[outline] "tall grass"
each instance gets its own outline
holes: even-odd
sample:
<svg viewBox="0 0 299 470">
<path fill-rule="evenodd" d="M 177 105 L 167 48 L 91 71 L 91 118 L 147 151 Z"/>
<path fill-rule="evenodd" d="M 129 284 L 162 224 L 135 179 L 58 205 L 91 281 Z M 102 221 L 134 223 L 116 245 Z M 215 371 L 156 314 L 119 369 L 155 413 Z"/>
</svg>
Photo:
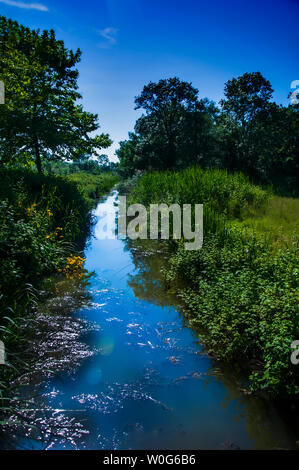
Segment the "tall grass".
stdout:
<svg viewBox="0 0 299 470">
<path fill-rule="evenodd" d="M 148 173 L 139 178 L 130 195 L 130 203 L 137 202 L 149 206 L 150 204 L 161 203 L 171 204 L 176 203 L 180 205 L 187 204 L 197 204 L 202 203 L 204 207 L 204 233 L 221 233 L 224 238 L 227 234 L 226 223 L 227 219 L 237 219 L 244 216 L 251 211 L 261 208 L 269 198 L 269 194 L 251 183 L 247 177 L 241 173 L 229 173 L 224 170 L 210 169 L 204 170 L 199 167 L 194 167 L 179 171 L 169 171 Z"/>
<path fill-rule="evenodd" d="M 118 178 L 116 174 L 112 172 L 107 172 L 100 174 L 92 174 L 85 171 L 78 172 L 67 175 L 67 180 L 75 183 L 80 191 L 89 202 L 90 204 L 94 204 L 94 200 L 105 194 L 110 191 L 113 186 L 118 182 Z"/>
<path fill-rule="evenodd" d="M 179 171 L 171 171 L 146 173 L 138 182 L 131 194 L 132 199 L 137 194 L 139 199 L 141 197 L 144 204 L 163 202 L 168 203 L 175 202 L 180 204 L 187 203 L 193 204 L 198 203 L 211 203 L 215 211 L 223 212 L 229 216 L 238 217 L 247 205 L 251 205 L 260 206 L 267 198 L 267 193 L 258 187 L 253 185 L 245 175 L 241 173 L 229 173 L 224 170 L 210 169 L 204 170 L 199 167 L 194 167 Z"/>
</svg>

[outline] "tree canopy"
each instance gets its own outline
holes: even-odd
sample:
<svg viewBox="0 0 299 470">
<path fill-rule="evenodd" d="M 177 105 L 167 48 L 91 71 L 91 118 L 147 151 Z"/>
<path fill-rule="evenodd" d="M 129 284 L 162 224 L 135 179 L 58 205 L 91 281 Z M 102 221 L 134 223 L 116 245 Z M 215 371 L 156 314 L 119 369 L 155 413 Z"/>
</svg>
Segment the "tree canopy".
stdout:
<svg viewBox="0 0 299 470">
<path fill-rule="evenodd" d="M 62 40 L 57 40 L 53 30 L 47 31 L 32 30 L 4 17 L 0 17 L 0 79 L 5 83 L 5 94 L 6 100 L 0 116 L 0 161 L 5 162 L 31 162 L 34 156 L 37 169 L 41 172 L 43 159 L 57 159 L 74 160 L 98 154 L 99 150 L 112 144 L 108 134 L 93 135 L 99 129 L 98 116 L 84 110 L 82 105 L 77 102 L 81 97 L 77 86 L 78 71 L 75 67 L 80 60 L 81 53 L 79 49 L 74 52 L 66 48 Z"/>
<path fill-rule="evenodd" d="M 259 72 L 252 72 L 227 81 L 224 86 L 224 97 L 220 102 L 218 108 L 212 101 L 198 98 L 198 90 L 190 83 L 180 80 L 176 77 L 148 83 L 135 100 L 136 109 L 144 109 L 144 114 L 136 121 L 134 133 L 129 133 L 129 139 L 120 143 L 120 147 L 116 152 L 120 160 L 119 169 L 124 176 L 132 176 L 136 170 L 147 170 L 180 168 L 198 164 L 204 167 L 216 167 L 245 172 L 252 177 L 265 183 L 276 183 L 283 180 L 289 188 L 294 187 L 298 178 L 299 155 L 298 142 L 299 120 L 298 116 L 299 104 L 290 104 L 287 108 L 272 101 L 273 89 L 269 81 Z"/>
<path fill-rule="evenodd" d="M 135 167 L 141 169 L 164 169 L 185 166 L 185 160 L 188 159 L 189 163 L 199 163 L 206 155 L 213 139 L 212 130 L 215 120 L 216 109 L 211 101 L 198 99 L 198 90 L 190 84 L 175 77 L 159 81 L 155 83 L 151 82 L 144 87 L 140 95 L 135 98 L 136 109 L 142 108 L 145 112 L 137 121 L 135 127 L 135 133 L 131 133 L 129 140 L 121 143 L 117 154 L 120 159 L 120 168 L 130 172 Z"/>
</svg>

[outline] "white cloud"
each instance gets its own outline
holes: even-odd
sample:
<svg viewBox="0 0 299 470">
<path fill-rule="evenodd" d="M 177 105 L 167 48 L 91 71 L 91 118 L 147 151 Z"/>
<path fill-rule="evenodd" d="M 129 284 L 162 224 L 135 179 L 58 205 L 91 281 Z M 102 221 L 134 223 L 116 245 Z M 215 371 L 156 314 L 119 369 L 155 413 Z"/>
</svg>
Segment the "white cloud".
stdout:
<svg viewBox="0 0 299 470">
<path fill-rule="evenodd" d="M 104 29 L 99 31 L 98 30 L 98 34 L 103 37 L 106 41 L 101 43 L 100 46 L 103 47 L 107 47 L 107 46 L 116 44 L 116 36 L 118 31 L 116 28 L 112 27 L 108 27 Z"/>
<path fill-rule="evenodd" d="M 0 3 L 7 4 L 5 5 L 13 6 L 24 9 L 32 9 L 42 11 L 48 11 L 48 7 L 42 4 L 36 3 L 26 3 L 21 1 L 9 0 L 0 0 Z"/>
</svg>

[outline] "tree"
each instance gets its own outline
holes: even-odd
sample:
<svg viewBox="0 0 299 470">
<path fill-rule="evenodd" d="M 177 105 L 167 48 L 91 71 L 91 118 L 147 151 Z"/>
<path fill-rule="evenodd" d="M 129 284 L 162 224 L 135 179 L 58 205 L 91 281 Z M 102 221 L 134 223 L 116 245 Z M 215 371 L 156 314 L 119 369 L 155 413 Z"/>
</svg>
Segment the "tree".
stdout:
<svg viewBox="0 0 299 470">
<path fill-rule="evenodd" d="M 111 141 L 106 133 L 91 137 L 89 133 L 94 133 L 99 127 L 97 115 L 84 111 L 82 105 L 76 102 L 81 98 L 77 85 L 78 71 L 74 68 L 80 60 L 81 52 L 78 48 L 76 52 L 66 49 L 63 42 L 56 39 L 54 31 L 39 31 L 32 30 L 4 17 L 0 17 L 0 79 L 5 83 L 6 103 L 2 106 L 0 120 L 0 158 L 2 162 L 12 161 L 17 162 L 30 159 L 34 154 L 37 170 L 42 172 L 42 159 L 67 160 L 75 160 L 97 154 L 100 149 L 111 145 Z"/>
<path fill-rule="evenodd" d="M 141 167 L 145 165 L 142 159 L 140 146 L 141 144 L 141 139 L 137 135 L 133 133 L 129 133 L 129 139 L 124 141 L 119 142 L 119 149 L 117 149 L 115 153 L 119 159 L 119 164 L 118 168 L 120 175 L 126 178 L 132 176 L 137 169 L 141 169 Z"/>
<path fill-rule="evenodd" d="M 145 110 L 145 114 L 137 120 L 135 127 L 135 134 L 139 142 L 134 142 L 138 154 L 136 160 L 140 169 L 148 168 L 163 169 L 186 166 L 195 163 L 199 163 L 203 155 L 207 156 L 210 144 L 208 137 L 214 124 L 215 106 L 207 100 L 198 100 L 198 90 L 189 83 L 175 78 L 163 79 L 156 83 L 151 82 L 144 87 L 140 95 L 135 98 L 136 109 L 141 108 Z M 127 144 L 126 154 L 133 149 L 134 145 Z"/>
<path fill-rule="evenodd" d="M 258 114 L 255 120 L 255 136 L 256 172 L 255 176 L 264 181 L 270 181 L 281 187 L 284 185 L 286 190 L 289 186 L 288 194 L 292 194 L 291 187 L 295 189 L 298 184 L 299 168 L 299 143 L 298 139 L 299 131 L 299 105 L 290 105 L 287 107 L 273 103 L 268 103 L 266 109 Z"/>
<path fill-rule="evenodd" d="M 222 130 L 223 143 L 227 150 L 230 162 L 231 169 L 246 170 L 250 171 L 255 165 L 255 160 L 256 154 L 254 150 L 254 146 L 256 141 L 254 137 L 255 131 L 255 125 L 258 115 L 266 110 L 272 96 L 273 90 L 269 81 L 264 78 L 259 71 L 254 73 L 245 73 L 240 77 L 227 81 L 224 88 L 225 99 L 220 101 L 222 113 L 219 123 Z"/>
<path fill-rule="evenodd" d="M 219 147 L 222 152 L 222 166 L 234 170 L 240 170 L 247 173 L 256 180 L 269 183 L 270 182 L 281 187 L 284 186 L 283 190 L 290 194 L 290 190 L 298 178 L 299 162 L 298 134 L 299 128 L 299 119 L 298 115 L 299 105 L 281 106 L 271 101 L 273 90 L 271 84 L 257 71 L 256 73 L 246 73 L 227 82 L 224 89 L 225 99 L 221 101 L 222 112 L 218 120 L 217 130 L 219 141 Z"/>
<path fill-rule="evenodd" d="M 271 98 L 273 93 L 272 87 L 269 81 L 264 78 L 260 72 L 253 73 L 245 73 L 241 76 L 228 81 L 225 83 L 224 92 L 226 99 L 221 101 L 222 109 L 231 115 L 234 120 L 238 121 L 241 125 L 246 126 L 259 112 L 263 110 Z"/>
<path fill-rule="evenodd" d="M 120 146 L 116 153 L 120 161 L 119 171 L 124 177 L 132 176 L 136 170 L 147 170 L 181 168 L 190 165 L 199 164 L 204 167 L 217 167 L 245 172 L 257 181 L 265 183 L 274 183 L 275 187 L 288 194 L 293 194 L 292 189 L 298 180 L 299 162 L 298 134 L 299 128 L 299 104 L 284 107 L 271 101 L 273 90 L 271 85 L 260 72 L 244 74 L 227 82 L 224 91 L 225 98 L 221 102 L 221 112 L 207 99 L 198 99 L 198 91 L 190 83 L 180 81 L 177 77 L 147 84 L 135 101 L 137 109 L 141 108 L 146 111 L 136 122 L 135 133 L 130 133 L 128 140 L 120 142 Z"/>
</svg>

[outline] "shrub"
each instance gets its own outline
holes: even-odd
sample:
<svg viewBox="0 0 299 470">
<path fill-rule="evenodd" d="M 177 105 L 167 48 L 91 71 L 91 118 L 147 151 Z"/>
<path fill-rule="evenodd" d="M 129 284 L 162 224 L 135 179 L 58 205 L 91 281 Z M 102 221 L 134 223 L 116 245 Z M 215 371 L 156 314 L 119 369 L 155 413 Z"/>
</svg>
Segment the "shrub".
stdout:
<svg viewBox="0 0 299 470">
<path fill-rule="evenodd" d="M 30 171 L 1 169 L 0 206 L 0 256 L 1 260 L 0 275 L 0 290 L 1 298 L 0 305 L 2 316 L 10 306 L 16 307 L 16 303 L 21 302 L 22 294 L 27 283 L 36 286 L 41 278 L 45 275 L 55 271 L 64 261 L 71 249 L 80 249 L 88 232 L 90 219 L 89 212 L 89 206 L 75 184 L 60 177 L 39 175 Z"/>
</svg>

